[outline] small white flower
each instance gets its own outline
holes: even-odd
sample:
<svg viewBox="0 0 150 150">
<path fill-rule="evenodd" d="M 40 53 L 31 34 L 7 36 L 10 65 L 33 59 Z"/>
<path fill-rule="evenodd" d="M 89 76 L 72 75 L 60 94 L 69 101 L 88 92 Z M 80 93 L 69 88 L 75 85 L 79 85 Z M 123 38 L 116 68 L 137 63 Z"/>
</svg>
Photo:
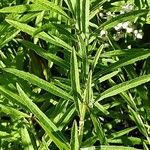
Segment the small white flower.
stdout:
<svg viewBox="0 0 150 150">
<path fill-rule="evenodd" d="M 138 30 L 134 30 L 135 37 L 138 33 Z"/>
<path fill-rule="evenodd" d="M 128 45 L 127 48 L 130 49 L 131 49 L 131 45 Z"/>
<path fill-rule="evenodd" d="M 130 22 L 128 20 L 126 23 L 125 21 L 122 25 L 123 29 L 125 29 L 129 27 Z"/>
<path fill-rule="evenodd" d="M 119 37 L 117 36 L 113 36 L 114 40 L 117 41 L 119 40 Z"/>
<path fill-rule="evenodd" d="M 130 12 L 133 8 L 133 6 L 134 5 L 128 4 L 124 6 L 123 5 L 123 10 L 126 12 Z"/>
<path fill-rule="evenodd" d="M 142 33 L 137 33 L 136 38 L 138 39 L 142 39 L 143 37 Z"/>
<path fill-rule="evenodd" d="M 99 15 L 102 19 L 104 15 L 103 13 L 99 13 Z"/>
<path fill-rule="evenodd" d="M 117 30 L 120 30 L 122 27 L 123 23 L 119 23 L 118 25 L 114 27 L 116 31 Z"/>
<path fill-rule="evenodd" d="M 104 48 L 108 48 L 109 46 L 108 42 L 107 44 L 106 42 L 104 45 Z"/>
<path fill-rule="evenodd" d="M 121 9 L 120 14 L 124 14 L 126 12 L 122 10 Z"/>
<path fill-rule="evenodd" d="M 105 36 L 107 33 L 107 31 L 103 30 L 100 31 L 100 36 Z"/>
<path fill-rule="evenodd" d="M 109 16 L 113 15 L 112 14 L 109 10 L 106 14 Z"/>
<path fill-rule="evenodd" d="M 132 33 L 133 32 L 133 28 L 128 28 L 130 27 L 126 28 L 127 33 Z"/>
</svg>

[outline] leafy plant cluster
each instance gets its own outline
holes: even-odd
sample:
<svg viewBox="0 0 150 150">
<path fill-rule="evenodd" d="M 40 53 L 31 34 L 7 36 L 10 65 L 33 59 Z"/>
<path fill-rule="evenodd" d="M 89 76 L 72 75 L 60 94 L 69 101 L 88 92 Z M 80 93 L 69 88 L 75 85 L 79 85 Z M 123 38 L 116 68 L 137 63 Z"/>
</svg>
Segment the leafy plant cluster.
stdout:
<svg viewBox="0 0 150 150">
<path fill-rule="evenodd" d="M 45 0 L 1 0 L 0 3 L 0 148 L 3 150 L 45 150 L 54 149 L 67 150 L 90 150 L 94 149 L 111 150 L 116 149 L 120 150 L 149 149 L 150 141 L 150 98 L 150 67 L 150 60 L 149 37 L 148 33 L 150 30 L 149 25 L 150 21 L 149 8 L 150 2 L 147 0 Z"/>
</svg>

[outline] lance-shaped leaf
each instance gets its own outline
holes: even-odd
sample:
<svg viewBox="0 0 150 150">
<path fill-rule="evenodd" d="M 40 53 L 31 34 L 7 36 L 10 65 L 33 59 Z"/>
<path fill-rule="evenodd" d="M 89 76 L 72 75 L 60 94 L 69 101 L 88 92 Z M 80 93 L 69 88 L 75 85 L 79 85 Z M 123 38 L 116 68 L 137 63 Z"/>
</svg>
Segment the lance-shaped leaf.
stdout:
<svg viewBox="0 0 150 150">
<path fill-rule="evenodd" d="M 65 13 L 66 12 L 62 10 L 64 9 L 59 6 L 55 4 L 54 3 L 47 0 L 41 0 L 43 1 L 39 0 L 33 0 L 34 3 L 41 5 L 42 8 L 43 6 L 48 9 L 56 12 L 62 15 L 67 18 L 71 18 Z"/>
<path fill-rule="evenodd" d="M 70 53 L 72 49 L 72 47 L 59 38 L 53 35 L 48 35 L 48 34 L 44 32 L 40 32 L 38 35 L 37 33 L 35 37 L 42 39 L 48 42 L 57 46 L 62 47 L 65 49 L 67 49 Z M 9 24 L 22 31 L 32 36 L 33 36 L 36 31 L 36 29 L 24 23 L 21 23 L 17 21 L 6 19 L 6 20 Z"/>
<path fill-rule="evenodd" d="M 126 66 L 130 64 L 132 64 L 140 60 L 142 60 L 148 58 L 150 55 L 150 51 L 148 50 L 144 51 L 142 51 L 142 52 L 127 56 L 124 58 L 123 58 L 116 62 L 112 64 L 108 67 L 105 67 L 107 68 L 98 72 L 94 75 L 94 78 L 96 81 L 97 77 L 98 77 L 103 74 L 105 74 L 115 70 L 122 67 Z"/>
<path fill-rule="evenodd" d="M 39 12 L 45 10 L 49 10 L 49 9 L 45 7 L 38 4 L 27 4 L 25 5 L 18 5 L 9 7 L 5 7 L 1 9 L 0 8 L 0 13 L 18 13 L 33 12 Z"/>
<path fill-rule="evenodd" d="M 96 99 L 96 101 L 99 101 L 105 99 L 103 98 L 107 98 L 118 94 L 125 91 L 138 86 L 150 81 L 150 74 L 148 75 L 144 75 L 133 79 L 119 84 L 112 87 L 108 89 L 99 95 Z"/>
<path fill-rule="evenodd" d="M 90 4 L 90 0 L 83 0 L 82 3 L 82 29 L 83 31 L 86 35 L 89 34 L 89 18 Z"/>
<path fill-rule="evenodd" d="M 26 72 L 11 68 L 3 68 L 3 70 L 16 76 L 30 82 L 31 83 L 37 86 L 38 86 L 43 89 L 59 97 L 61 97 L 68 100 L 72 100 L 73 99 L 71 95 L 59 88 L 51 83 L 48 82 L 32 74 Z"/>
<path fill-rule="evenodd" d="M 92 70 L 94 70 L 94 68 L 95 68 L 97 64 L 102 51 L 104 47 L 104 45 L 101 45 L 98 49 L 95 56 L 93 60 L 92 66 Z"/>
<path fill-rule="evenodd" d="M 106 144 L 107 146 L 108 142 L 107 144 L 107 140 L 104 130 L 102 128 L 101 124 L 98 120 L 94 113 L 91 112 L 90 116 L 92 120 L 94 126 L 95 132 L 98 137 L 101 144 Z"/>
<path fill-rule="evenodd" d="M 22 144 L 24 148 L 24 150 L 34 150 L 34 149 L 31 138 L 27 129 L 26 126 L 23 126 L 21 129 L 21 134 L 20 132 L 21 136 Z"/>
<path fill-rule="evenodd" d="M 67 62 L 66 62 L 62 59 L 55 55 L 51 53 L 46 51 L 42 48 L 37 45 L 34 44 L 28 41 L 24 40 L 19 40 L 24 46 L 30 49 L 35 51 L 37 54 L 46 59 L 49 61 L 50 60 L 59 66 L 65 68 L 65 69 L 69 69 L 69 66 Z"/>
<path fill-rule="evenodd" d="M 150 11 L 148 9 L 144 9 L 142 10 L 136 10 L 123 14 L 109 20 L 102 24 L 99 28 L 99 29 L 104 28 L 106 30 L 111 28 L 115 26 L 121 22 L 125 22 L 126 21 L 135 19 L 135 18 L 148 13 Z"/>
<path fill-rule="evenodd" d="M 29 99 L 27 95 L 24 92 L 19 85 L 20 84 L 17 84 L 17 88 L 22 101 L 23 101 L 26 106 L 31 112 L 35 115 L 36 119 L 41 126 L 53 141 L 57 146 L 59 149 L 64 150 L 62 149 L 69 150 L 69 144 L 62 134 L 52 121 L 39 109 L 37 105 L 33 103 L 31 99 Z"/>
<path fill-rule="evenodd" d="M 79 73 L 78 64 L 77 60 L 76 51 L 73 49 L 71 57 L 71 61 L 70 66 L 71 64 L 70 69 L 71 67 L 70 71 L 71 85 L 73 92 L 74 97 L 74 101 L 76 106 L 77 111 L 79 112 L 81 111 L 80 108 L 81 92 L 80 89 L 80 82 Z"/>
<path fill-rule="evenodd" d="M 77 123 L 78 122 L 74 121 L 71 132 L 71 140 L 70 144 L 71 146 L 71 150 L 79 150 L 80 147 L 79 144 L 78 129 Z"/>
</svg>

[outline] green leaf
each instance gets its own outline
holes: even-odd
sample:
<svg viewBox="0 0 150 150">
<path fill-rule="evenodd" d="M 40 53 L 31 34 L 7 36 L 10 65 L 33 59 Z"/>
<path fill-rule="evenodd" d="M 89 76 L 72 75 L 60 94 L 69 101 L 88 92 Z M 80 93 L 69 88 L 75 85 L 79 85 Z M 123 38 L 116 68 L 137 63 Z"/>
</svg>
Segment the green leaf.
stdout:
<svg viewBox="0 0 150 150">
<path fill-rule="evenodd" d="M 73 100 L 72 96 L 66 92 L 52 84 L 53 83 L 50 83 L 32 74 L 26 72 L 11 68 L 3 68 L 3 70 L 16 76 L 23 79 L 24 80 L 28 81 L 33 84 L 38 86 L 43 89 L 59 97 L 61 97 L 68 100 Z"/>
<path fill-rule="evenodd" d="M 86 150 L 84 149 L 89 150 L 138 150 L 132 147 L 118 146 L 109 146 L 101 145 L 103 146 L 89 147 L 83 148 L 80 150 Z"/>
<path fill-rule="evenodd" d="M 130 106 L 129 109 L 129 110 L 133 119 L 141 133 L 146 137 L 148 137 L 148 134 L 144 124 L 141 117 L 138 112 L 134 111 Z"/>
<path fill-rule="evenodd" d="M 18 5 L 9 7 L 5 7 L 1 9 L 0 8 L 0 13 L 18 13 L 33 12 L 40 12 L 44 10 L 49 10 L 49 9 L 45 7 L 38 4 L 27 4 L 25 5 Z"/>
<path fill-rule="evenodd" d="M 150 74 L 148 75 L 144 75 L 133 79 L 119 84 L 112 87 L 108 89 L 102 93 L 96 98 L 96 101 L 99 101 L 104 99 L 118 94 L 125 91 L 138 86 L 150 81 Z"/>
<path fill-rule="evenodd" d="M 90 5 L 90 0 L 82 0 L 82 29 L 83 31 L 86 35 L 89 34 L 89 19 Z"/>
<path fill-rule="evenodd" d="M 100 57 L 105 58 L 106 56 L 106 58 L 118 56 L 119 57 L 128 57 L 129 55 L 133 55 L 132 56 L 138 53 L 142 54 L 143 52 L 148 51 L 149 51 L 149 49 L 139 48 L 134 48 L 130 49 L 122 49 L 114 50 L 102 53 L 100 56 Z"/>
<path fill-rule="evenodd" d="M 70 69 L 71 67 L 70 71 L 71 85 L 73 92 L 74 97 L 74 101 L 76 106 L 77 111 L 80 113 L 81 110 L 80 109 L 81 106 L 80 105 L 81 96 L 80 83 L 79 72 L 78 68 L 78 64 L 77 60 L 76 51 L 73 49 L 71 57 Z"/>
<path fill-rule="evenodd" d="M 96 82 L 97 84 L 97 82 L 101 83 L 105 81 L 110 79 L 118 74 L 120 71 L 116 70 L 118 71 L 114 71 L 99 78 Z"/>
<path fill-rule="evenodd" d="M 20 84 L 17 84 L 17 88 L 20 96 L 21 98 L 21 99 L 31 112 L 35 115 L 36 119 L 41 126 L 46 132 L 53 141 L 58 147 L 59 149 L 64 150 L 62 149 L 69 150 L 69 144 L 66 140 L 62 134 L 52 121 L 38 108 L 36 104 L 33 103 L 31 99 L 29 99 L 27 95 L 24 92 L 19 85 Z"/>
<path fill-rule="evenodd" d="M 9 115 L 15 119 L 26 118 L 24 117 L 29 118 L 30 116 L 22 112 L 17 110 L 17 109 L 7 106 L 6 106 L 2 104 L 0 104 L 0 111 L 5 113 Z"/>
<path fill-rule="evenodd" d="M 91 118 L 93 123 L 95 132 L 98 137 L 101 144 L 107 144 L 105 145 L 109 144 L 107 142 L 106 136 L 102 128 L 101 124 L 98 120 L 98 119 L 95 114 L 94 115 L 91 111 L 90 116 Z"/>
<path fill-rule="evenodd" d="M 66 62 L 62 59 L 55 55 L 50 53 L 51 52 L 48 52 L 42 48 L 37 45 L 34 44 L 28 41 L 23 40 L 19 40 L 19 42 L 20 42 L 26 47 L 33 50 L 40 56 L 48 60 L 49 61 L 50 60 L 59 66 L 63 68 L 68 69 L 70 68 L 68 63 Z"/>
<path fill-rule="evenodd" d="M 94 68 L 95 68 L 97 64 L 102 51 L 104 47 L 104 45 L 101 45 L 98 49 L 94 57 L 92 65 L 92 70 L 94 70 Z"/>
<path fill-rule="evenodd" d="M 32 144 L 32 142 L 30 136 L 26 127 L 24 126 L 25 127 L 21 128 L 21 137 L 22 143 L 24 147 L 24 150 L 34 150 L 34 148 Z"/>
<path fill-rule="evenodd" d="M 138 127 L 131 127 L 124 129 L 117 132 L 113 133 L 110 135 L 111 139 L 116 138 L 117 138 L 126 134 L 127 134 L 137 128 Z"/>
<path fill-rule="evenodd" d="M 71 18 L 64 12 L 66 11 L 63 11 L 63 6 L 62 8 L 54 3 L 47 0 L 41 0 L 43 1 L 39 0 L 33 0 L 34 3 L 39 4 L 42 8 L 44 6 L 46 8 L 53 11 L 58 13 L 62 15 L 67 18 Z"/>
<path fill-rule="evenodd" d="M 76 4 L 76 0 L 64 0 L 66 4 L 67 4 L 69 9 L 72 13 L 75 18 L 75 10 Z"/>
<path fill-rule="evenodd" d="M 7 35 L 0 39 L 0 48 L 4 47 L 7 43 L 13 39 L 14 39 L 14 37 L 21 31 L 17 30 L 12 30 L 12 31 L 7 34 Z"/>
<path fill-rule="evenodd" d="M 71 46 L 70 46 L 59 38 L 53 35 L 50 35 L 50 36 L 44 32 L 42 32 L 38 34 L 34 37 L 42 39 L 48 42 L 57 46 L 62 47 L 66 49 L 70 52 L 71 52 L 72 48 Z M 19 21 L 15 21 L 7 19 L 6 20 L 9 24 L 22 31 L 32 36 L 33 36 L 33 35 L 36 31 L 36 29 L 26 24 L 18 22 Z"/>
<path fill-rule="evenodd" d="M 7 88 L 0 85 L 0 94 L 2 95 L 9 100 L 13 101 L 12 102 L 22 106 L 23 108 L 24 104 L 21 100 L 20 102 L 20 97 L 18 95 L 11 91 L 7 89 Z"/>
<path fill-rule="evenodd" d="M 130 21 L 134 19 L 135 19 L 135 18 L 148 13 L 150 11 L 148 9 L 145 9 L 141 10 L 134 10 L 130 12 L 120 15 L 107 21 L 101 25 L 100 25 L 99 29 L 103 28 L 103 29 L 107 30 L 115 26 L 121 22 L 124 22 L 130 20 Z"/>
<path fill-rule="evenodd" d="M 95 107 L 97 107 L 97 109 L 98 109 L 103 113 L 106 115 L 110 114 L 109 113 L 107 110 L 106 108 L 105 110 L 105 107 L 99 103 L 97 102 L 94 103 Z"/>
<path fill-rule="evenodd" d="M 78 134 L 78 128 L 76 120 L 75 122 L 74 120 L 71 132 L 71 143 L 70 141 L 71 145 L 70 143 L 71 147 L 71 150 L 79 150 L 80 146 L 79 145 L 79 141 L 78 137 L 79 139 Z"/>
<path fill-rule="evenodd" d="M 124 58 L 123 58 L 107 67 L 105 68 L 107 69 L 104 69 L 98 72 L 94 75 L 94 80 L 102 74 L 104 74 L 115 70 L 122 67 L 126 66 L 130 64 L 132 64 L 140 60 L 142 60 L 148 58 L 150 55 L 150 51 L 148 50 L 138 53 L 134 53 L 136 54 L 127 56 Z"/>
<path fill-rule="evenodd" d="M 88 75 L 87 86 L 86 84 L 85 94 L 85 98 L 84 102 L 88 105 L 90 105 L 91 102 L 92 104 L 93 99 L 92 94 L 93 96 L 92 85 L 92 71 L 90 71 Z"/>
<path fill-rule="evenodd" d="M 104 3 L 108 1 L 109 0 L 104 0 L 98 1 L 100 0 L 95 0 L 92 5 L 91 7 L 90 16 L 90 20 L 98 13 L 99 13 L 102 8 L 101 8 Z"/>
</svg>

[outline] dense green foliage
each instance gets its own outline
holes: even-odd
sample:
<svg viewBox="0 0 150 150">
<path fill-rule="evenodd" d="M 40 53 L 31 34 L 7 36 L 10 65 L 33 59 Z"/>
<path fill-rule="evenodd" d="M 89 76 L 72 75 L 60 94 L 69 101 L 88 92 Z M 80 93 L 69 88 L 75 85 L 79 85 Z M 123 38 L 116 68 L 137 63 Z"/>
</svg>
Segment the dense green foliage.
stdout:
<svg viewBox="0 0 150 150">
<path fill-rule="evenodd" d="M 149 0 L 23 0 L 1 0 L 0 3 L 0 150 L 53 150 L 57 149 L 64 150 L 92 150 L 96 149 L 109 150 L 124 150 L 143 149 L 148 150 L 150 146 L 150 89 L 150 35 L 150 27 Z"/>
</svg>

